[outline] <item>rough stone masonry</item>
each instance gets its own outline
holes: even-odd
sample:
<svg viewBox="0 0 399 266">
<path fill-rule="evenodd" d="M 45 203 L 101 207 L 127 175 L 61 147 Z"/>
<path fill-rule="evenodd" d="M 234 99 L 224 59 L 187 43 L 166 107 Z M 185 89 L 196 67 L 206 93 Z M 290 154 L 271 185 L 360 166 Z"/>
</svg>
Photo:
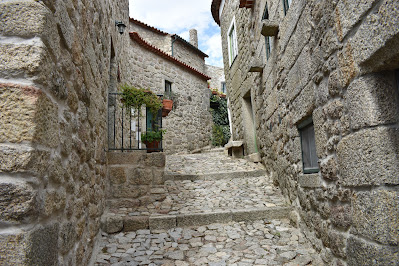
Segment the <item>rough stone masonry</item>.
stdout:
<svg viewBox="0 0 399 266">
<path fill-rule="evenodd" d="M 104 149 L 107 143 L 106 132 L 107 93 L 115 84 L 111 79 L 116 76 L 116 68 L 111 69 L 110 61 L 118 61 L 122 81 L 126 81 L 126 50 L 128 46 L 128 36 L 119 34 L 115 25 L 115 19 L 128 23 L 128 1 L 89 0 L 45 1 L 20 0 L 16 1 L 0 1 L 0 198 L 0 265 L 87 265 L 100 225 L 100 220 L 105 204 L 106 155 Z"/>
<path fill-rule="evenodd" d="M 297 210 L 301 220 L 303 230 L 321 253 L 325 263 L 329 265 L 398 265 L 399 261 L 399 123 L 399 91 L 398 87 L 399 51 L 399 2 L 395 0 L 370 0 L 358 1 L 336 0 L 294 0 L 290 1 L 276 0 L 244 1 L 232 0 L 213 0 L 212 13 L 221 30 L 226 81 L 231 105 L 233 140 L 243 140 L 247 155 L 259 152 L 264 164 L 286 197 Z M 304 173 L 300 130 L 305 121 L 312 121 L 315 135 L 316 166 L 313 173 Z"/>
</svg>

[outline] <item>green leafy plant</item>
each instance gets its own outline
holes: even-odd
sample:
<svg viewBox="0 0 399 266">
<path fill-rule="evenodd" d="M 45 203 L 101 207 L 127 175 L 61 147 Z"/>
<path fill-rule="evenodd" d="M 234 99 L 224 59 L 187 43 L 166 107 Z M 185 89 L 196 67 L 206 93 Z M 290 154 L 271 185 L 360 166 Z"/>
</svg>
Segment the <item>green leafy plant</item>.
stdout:
<svg viewBox="0 0 399 266">
<path fill-rule="evenodd" d="M 210 100 L 212 102 L 220 103 L 218 109 L 212 109 L 211 111 L 213 119 L 214 127 L 212 133 L 212 146 L 223 146 L 229 141 L 230 137 L 230 132 L 228 116 L 227 99 L 219 97 L 218 95 L 211 95 Z"/>
<path fill-rule="evenodd" d="M 129 113 L 131 108 L 136 109 L 140 111 L 142 104 L 149 108 L 150 112 L 154 115 L 158 114 L 158 110 L 162 108 L 162 102 L 157 95 L 155 95 L 152 91 L 141 88 L 136 88 L 129 85 L 125 84 L 120 87 L 122 93 L 121 100 L 123 104 L 126 108 Z"/>
<path fill-rule="evenodd" d="M 215 146 L 222 146 L 226 143 L 224 143 L 224 139 L 223 130 L 221 126 L 213 124 L 212 135 L 212 145 Z"/>
<path fill-rule="evenodd" d="M 163 134 L 167 131 L 165 130 L 157 130 L 155 131 L 149 131 L 141 133 L 141 138 L 142 142 L 146 142 L 150 143 L 154 141 L 161 141 L 163 137 Z"/>
</svg>

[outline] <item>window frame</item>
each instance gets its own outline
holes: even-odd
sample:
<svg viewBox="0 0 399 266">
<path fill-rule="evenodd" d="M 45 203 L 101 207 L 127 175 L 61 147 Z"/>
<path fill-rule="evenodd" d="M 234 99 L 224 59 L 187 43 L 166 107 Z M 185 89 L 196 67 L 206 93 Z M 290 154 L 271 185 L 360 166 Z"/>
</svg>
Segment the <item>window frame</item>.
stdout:
<svg viewBox="0 0 399 266">
<path fill-rule="evenodd" d="M 221 92 L 225 94 L 226 92 L 226 83 L 227 82 L 223 81 L 221 83 Z"/>
<path fill-rule="evenodd" d="M 235 17 L 233 17 L 232 21 L 229 28 L 227 32 L 228 49 L 229 65 L 230 66 L 231 66 L 235 60 L 238 54 L 238 48 L 237 39 L 236 26 Z"/>
<path fill-rule="evenodd" d="M 292 3 L 292 0 L 283 0 L 284 15 L 287 15 L 289 9 Z"/>
<path fill-rule="evenodd" d="M 265 36 L 265 45 L 266 59 L 268 60 L 270 58 L 271 52 L 271 43 L 270 38 L 269 36 Z M 262 18 L 262 20 L 268 20 L 269 18 L 268 3 L 266 2 Z"/>
<path fill-rule="evenodd" d="M 312 155 L 308 155 L 310 156 L 309 160 L 311 163 L 312 159 L 316 159 L 319 160 L 316 149 L 316 141 L 315 137 L 314 124 L 311 116 L 302 122 L 297 126 L 299 132 L 301 145 L 302 168 L 303 174 L 312 174 L 320 172 L 320 168 L 317 162 L 317 167 L 308 167 L 310 168 L 305 167 L 304 152 L 304 137 L 305 139 L 304 131 L 310 127 L 313 127 L 313 131 L 311 131 L 313 134 L 314 150 L 315 154 L 315 158 L 312 157 Z M 307 148 L 309 152 L 312 150 L 310 146 Z"/>
<path fill-rule="evenodd" d="M 164 83 L 164 89 L 165 95 L 169 94 L 169 97 L 172 92 L 172 85 L 173 83 L 167 80 L 165 80 Z M 168 86 L 166 85 L 169 85 L 169 89 L 168 91 Z"/>
</svg>

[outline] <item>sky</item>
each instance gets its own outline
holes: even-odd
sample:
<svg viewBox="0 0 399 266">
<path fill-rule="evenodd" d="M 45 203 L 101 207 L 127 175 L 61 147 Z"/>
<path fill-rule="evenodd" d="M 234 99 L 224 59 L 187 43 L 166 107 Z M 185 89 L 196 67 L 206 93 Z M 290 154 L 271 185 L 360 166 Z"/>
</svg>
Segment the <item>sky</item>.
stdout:
<svg viewBox="0 0 399 266">
<path fill-rule="evenodd" d="M 211 6 L 212 0 L 196 0 L 192 1 L 188 0 L 129 0 L 129 14 L 130 16 L 151 26 L 155 27 L 171 34 L 176 34 L 188 41 L 189 39 L 189 30 L 193 28 L 198 31 L 198 37 L 199 49 L 209 56 L 206 60 L 206 64 L 222 67 L 223 65 L 221 43 L 220 29 L 213 19 L 211 12 Z"/>
</svg>

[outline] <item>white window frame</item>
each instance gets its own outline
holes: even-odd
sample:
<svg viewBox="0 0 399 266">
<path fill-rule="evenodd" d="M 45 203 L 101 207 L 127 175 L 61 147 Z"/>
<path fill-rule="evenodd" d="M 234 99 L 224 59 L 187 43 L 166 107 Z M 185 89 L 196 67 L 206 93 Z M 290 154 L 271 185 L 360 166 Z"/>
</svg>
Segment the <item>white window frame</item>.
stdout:
<svg viewBox="0 0 399 266">
<path fill-rule="evenodd" d="M 238 54 L 237 36 L 236 29 L 235 17 L 233 17 L 233 19 L 231 23 L 228 31 L 227 34 L 228 47 L 229 65 L 231 66 Z"/>
</svg>

